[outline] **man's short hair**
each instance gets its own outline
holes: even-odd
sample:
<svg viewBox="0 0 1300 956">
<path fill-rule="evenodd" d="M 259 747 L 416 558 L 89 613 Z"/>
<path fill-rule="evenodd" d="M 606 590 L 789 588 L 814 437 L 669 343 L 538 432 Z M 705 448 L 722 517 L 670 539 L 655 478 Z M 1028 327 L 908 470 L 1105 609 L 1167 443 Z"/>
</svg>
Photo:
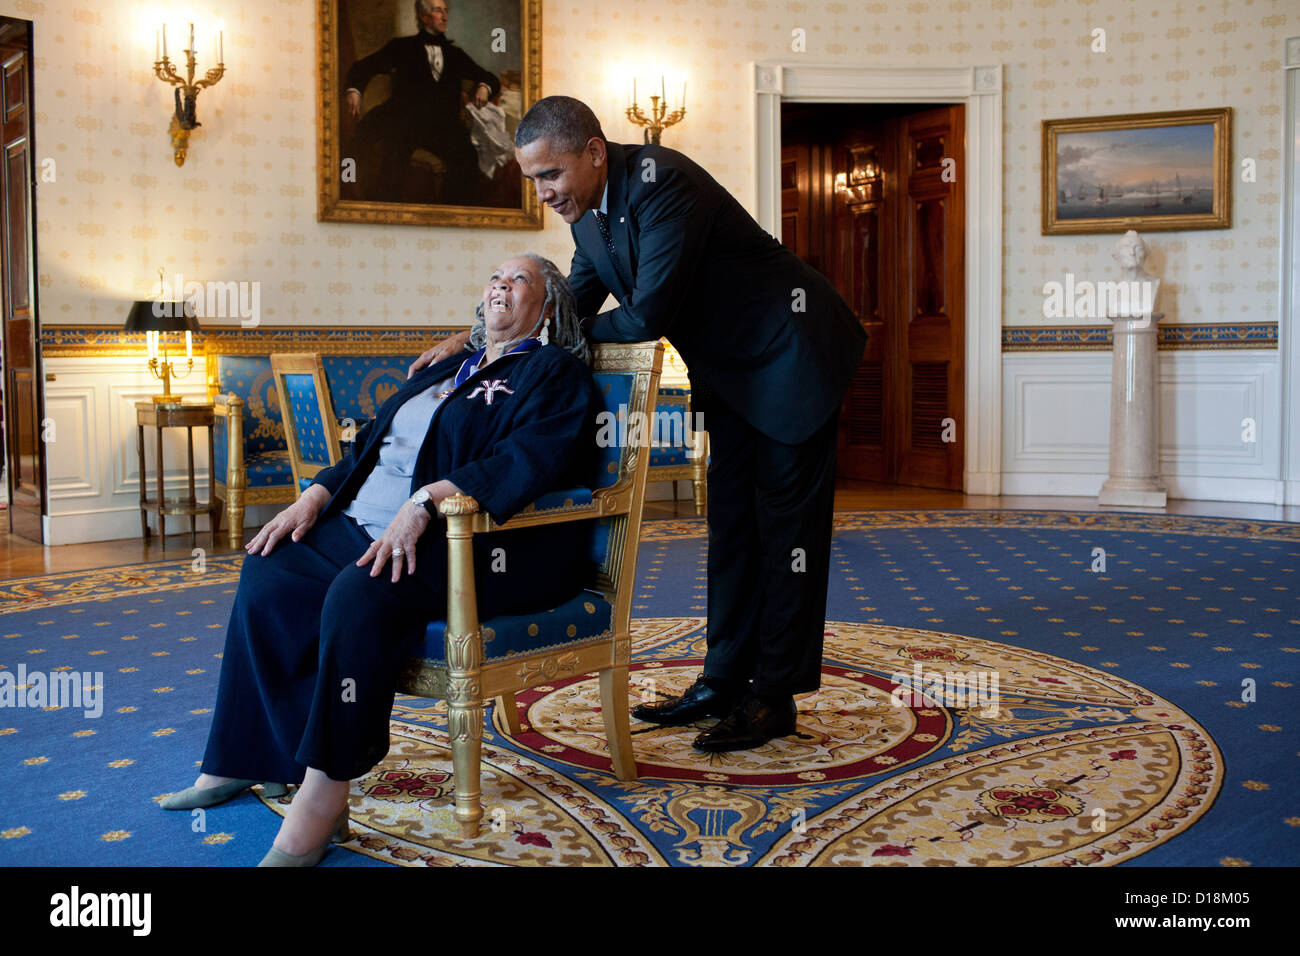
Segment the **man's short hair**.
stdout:
<svg viewBox="0 0 1300 956">
<path fill-rule="evenodd" d="M 599 122 L 592 110 L 583 102 L 575 98 L 557 95 L 545 97 L 537 101 L 526 113 L 518 125 L 514 138 L 514 145 L 521 148 L 538 139 L 545 139 L 554 148 L 562 152 L 573 153 L 581 152 L 591 137 L 605 138 Z"/>
</svg>

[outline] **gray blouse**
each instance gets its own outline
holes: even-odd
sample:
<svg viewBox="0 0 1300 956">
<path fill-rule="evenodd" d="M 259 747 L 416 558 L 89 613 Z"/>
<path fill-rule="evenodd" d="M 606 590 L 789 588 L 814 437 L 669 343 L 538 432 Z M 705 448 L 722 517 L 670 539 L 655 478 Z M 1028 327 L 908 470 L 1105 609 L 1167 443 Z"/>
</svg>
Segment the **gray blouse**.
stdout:
<svg viewBox="0 0 1300 956">
<path fill-rule="evenodd" d="M 352 517 L 372 539 L 379 539 L 411 494 L 415 462 L 433 416 L 442 402 L 441 393 L 454 387 L 455 375 L 433 385 L 409 399 L 397 411 L 387 432 L 382 439 L 377 463 L 344 513 Z"/>
</svg>

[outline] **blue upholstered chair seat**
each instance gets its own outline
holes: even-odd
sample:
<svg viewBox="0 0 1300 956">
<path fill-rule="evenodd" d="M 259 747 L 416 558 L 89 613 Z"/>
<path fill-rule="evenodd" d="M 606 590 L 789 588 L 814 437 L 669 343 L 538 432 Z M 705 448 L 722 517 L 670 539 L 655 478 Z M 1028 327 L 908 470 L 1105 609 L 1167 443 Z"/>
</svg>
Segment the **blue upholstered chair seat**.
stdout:
<svg viewBox="0 0 1300 956">
<path fill-rule="evenodd" d="M 485 640 L 484 661 L 488 662 L 515 654 L 590 640 L 611 632 L 613 624 L 613 607 L 598 593 L 585 590 L 553 609 L 517 615 L 503 615 L 485 621 L 482 625 Z M 424 646 L 419 656 L 436 665 L 445 665 L 445 620 L 437 620 L 428 625 Z"/>
<path fill-rule="evenodd" d="M 247 471 L 247 485 L 249 489 L 265 487 L 292 487 L 293 481 L 288 449 L 273 449 L 258 452 L 246 453 L 245 464 Z"/>
<path fill-rule="evenodd" d="M 682 466 L 693 463 L 686 455 L 687 450 L 684 446 L 676 447 L 651 447 L 649 467 Z"/>
</svg>

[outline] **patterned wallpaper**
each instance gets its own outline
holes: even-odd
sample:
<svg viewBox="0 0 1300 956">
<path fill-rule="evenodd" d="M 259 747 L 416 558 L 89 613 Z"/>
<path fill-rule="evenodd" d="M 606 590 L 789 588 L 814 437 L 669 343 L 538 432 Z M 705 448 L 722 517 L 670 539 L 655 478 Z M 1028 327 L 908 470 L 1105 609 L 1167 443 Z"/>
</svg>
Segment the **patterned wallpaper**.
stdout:
<svg viewBox="0 0 1300 956">
<path fill-rule="evenodd" d="M 567 227 L 547 211 L 544 232 L 317 223 L 315 219 L 315 0 L 204 0 L 194 3 L 119 0 L 0 0 L 0 13 L 35 21 L 35 157 L 55 160 L 56 181 L 38 183 L 38 254 L 42 319 L 47 324 L 103 324 L 123 321 L 128 301 L 148 293 L 160 265 L 185 279 L 260 282 L 262 323 L 278 325 L 464 325 L 489 271 L 508 254 L 535 249 L 566 267 L 572 250 Z M 1045 237 L 1040 234 L 1040 119 L 1219 106 L 1234 107 L 1234 161 L 1256 159 L 1257 182 L 1235 182 L 1232 230 L 1150 234 L 1150 269 L 1164 279 L 1158 308 L 1184 323 L 1276 320 L 1283 40 L 1300 26 L 1295 0 L 889 0 L 885 2 L 818 0 L 544 0 L 543 91 L 576 94 L 595 107 L 612 139 L 640 138 L 619 112 L 632 74 L 688 76 L 688 118 L 665 135 L 665 144 L 688 152 L 747 204 L 751 195 L 751 119 L 746 64 L 755 59 L 911 65 L 923 60 L 966 64 L 1005 63 L 1005 325 L 1043 325 L 1041 285 L 1070 271 L 1081 277 L 1109 276 L 1115 236 Z M 172 94 L 151 72 L 156 26 L 166 14 L 172 50 L 179 49 L 186 8 L 195 9 L 200 71 L 210 62 L 215 17 L 224 17 L 227 77 L 199 97 L 197 130 L 184 168 L 174 166 L 166 133 Z M 1094 27 L 1107 30 L 1107 53 L 1090 51 Z M 791 53 L 791 30 L 806 30 L 807 52 Z M 456 36 L 455 3 L 448 35 Z"/>
</svg>

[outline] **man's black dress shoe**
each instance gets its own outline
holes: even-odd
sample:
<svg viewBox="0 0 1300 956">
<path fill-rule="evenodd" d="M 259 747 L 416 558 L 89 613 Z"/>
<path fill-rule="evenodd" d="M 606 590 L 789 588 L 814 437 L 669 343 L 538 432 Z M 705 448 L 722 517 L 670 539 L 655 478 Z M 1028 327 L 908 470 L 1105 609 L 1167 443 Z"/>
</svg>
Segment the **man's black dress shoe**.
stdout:
<svg viewBox="0 0 1300 956">
<path fill-rule="evenodd" d="M 710 730 L 697 738 L 692 745 L 697 749 L 708 752 L 725 752 L 751 749 L 760 746 L 774 738 L 791 735 L 796 731 L 797 709 L 792 695 L 778 701 L 758 696 L 751 692 L 746 695 L 726 717 Z"/>
<path fill-rule="evenodd" d="M 718 691 L 708 685 L 702 675 L 680 696 L 653 703 L 640 704 L 632 710 L 632 716 L 640 720 L 666 725 L 690 724 L 709 716 L 723 717 L 733 709 L 740 697 L 739 693 Z"/>
</svg>

